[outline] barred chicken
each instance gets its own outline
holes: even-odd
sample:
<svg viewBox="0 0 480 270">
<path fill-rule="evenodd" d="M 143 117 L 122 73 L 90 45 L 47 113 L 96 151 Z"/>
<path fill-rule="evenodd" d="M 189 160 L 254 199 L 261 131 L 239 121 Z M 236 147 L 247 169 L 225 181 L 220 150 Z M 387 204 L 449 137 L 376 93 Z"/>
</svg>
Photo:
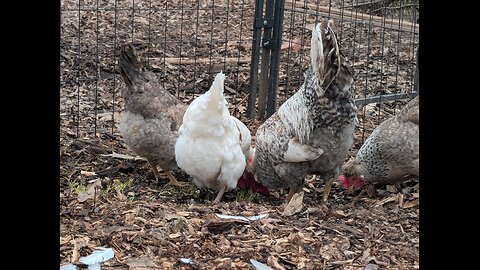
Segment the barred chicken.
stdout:
<svg viewBox="0 0 480 270">
<path fill-rule="evenodd" d="M 368 184 L 378 183 L 383 184 L 391 184 L 400 182 L 419 175 L 419 95 L 413 99 L 396 115 L 384 121 L 375 128 L 359 150 L 356 156 L 348 161 L 343 167 L 343 174 L 339 176 L 339 180 L 345 188 L 351 189 Z"/>
<path fill-rule="evenodd" d="M 119 128 L 121 134 L 126 144 L 138 155 L 147 159 L 153 170 L 157 182 L 161 176 L 157 168 L 157 164 L 163 169 L 169 180 L 167 184 L 176 185 L 183 185 L 183 183 L 178 182 L 171 171 L 179 171 L 175 159 L 174 145 L 177 138 L 177 131 L 182 123 L 182 117 L 187 107 L 178 100 L 159 84 L 154 73 L 148 71 L 140 64 L 135 51 L 132 45 L 128 44 L 122 48 L 119 60 L 121 75 L 127 87 L 122 92 L 122 96 L 125 102 L 125 107 L 122 113 Z"/>
<path fill-rule="evenodd" d="M 257 129 L 254 158 L 249 170 L 254 171 L 256 180 L 268 188 L 274 189 L 289 188 L 289 193 L 287 199 L 287 207 L 294 194 L 302 191 L 307 174 L 319 174 L 325 181 L 323 200 L 323 205 L 327 200 L 333 180 L 337 178 L 347 153 L 353 142 L 353 134 L 355 126 L 357 108 L 354 101 L 351 86 L 353 82 L 352 69 L 340 49 L 332 20 L 327 20 L 314 26 L 311 41 L 311 66 L 304 74 L 304 83 L 296 93 L 280 106 L 278 110 Z"/>
<path fill-rule="evenodd" d="M 178 166 L 195 179 L 194 183 L 201 189 L 209 188 L 219 192 L 213 202 L 218 203 L 227 189 L 234 189 L 246 166 L 246 160 L 252 156 L 253 152 L 251 145 L 251 134 L 247 127 L 238 119 L 230 115 L 227 106 L 227 102 L 223 94 L 225 75 L 220 72 L 216 76 L 209 90 L 204 94 L 197 97 L 188 107 L 183 117 L 183 123 L 180 127 L 178 140 L 175 145 L 175 156 Z"/>
</svg>

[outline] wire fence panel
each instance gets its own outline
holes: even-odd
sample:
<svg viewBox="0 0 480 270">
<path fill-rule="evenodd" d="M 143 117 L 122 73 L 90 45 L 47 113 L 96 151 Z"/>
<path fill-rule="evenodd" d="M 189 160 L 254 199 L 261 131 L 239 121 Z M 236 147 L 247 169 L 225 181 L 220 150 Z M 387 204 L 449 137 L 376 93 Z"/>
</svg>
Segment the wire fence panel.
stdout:
<svg viewBox="0 0 480 270">
<path fill-rule="evenodd" d="M 419 34 L 418 15 L 418 1 L 395 0 L 391 1 L 371 1 L 324 0 L 320 1 L 292 0 L 286 0 L 284 8 L 285 12 L 284 17 L 280 65 L 279 69 L 276 102 L 279 106 L 297 91 L 303 83 L 304 73 L 310 66 L 310 46 L 311 30 L 315 24 L 325 18 L 334 19 L 341 48 L 352 66 L 354 71 L 354 82 L 353 87 L 359 109 L 360 130 L 367 129 L 367 133 L 382 121 L 396 112 L 408 99 L 419 93 L 415 88 L 415 75 L 417 71 L 417 55 Z M 263 101 L 260 96 L 256 102 L 260 119 L 264 119 L 272 114 L 275 110 L 270 110 L 267 114 L 263 114 Z M 263 93 L 265 86 L 258 83 L 258 93 Z M 263 66 L 269 66 L 262 62 L 260 66 L 260 73 L 264 73 Z"/>
<path fill-rule="evenodd" d="M 397 100 L 409 98 L 415 86 L 419 29 L 418 21 L 418 0 L 320 0 L 277 0 L 273 2 L 256 0 L 180 0 L 176 1 L 130 0 L 61 0 L 61 87 L 60 114 L 62 133 L 74 137 L 83 137 L 101 133 L 115 134 L 123 101 L 119 95 L 125 86 L 118 72 L 117 59 L 120 46 L 132 42 L 148 69 L 154 72 L 163 86 L 187 104 L 196 96 L 208 90 L 215 74 L 221 70 L 227 75 L 225 91 L 231 112 L 239 118 L 246 120 L 248 92 L 255 88 L 255 96 L 262 92 L 267 93 L 261 103 L 271 103 L 267 108 L 269 115 L 297 90 L 303 82 L 303 74 L 310 64 L 309 54 L 311 31 L 314 24 L 324 18 L 335 19 L 340 44 L 354 70 L 354 88 L 358 104 L 363 108 L 359 112 L 363 130 L 366 121 L 370 123 L 367 132 L 384 119 L 395 113 L 405 102 Z M 274 26 L 278 11 L 272 11 L 267 25 L 273 29 L 281 29 L 278 69 L 252 58 L 255 23 L 255 6 L 260 4 L 265 12 L 268 3 L 275 8 L 282 8 L 282 27 Z M 273 59 L 275 54 L 268 51 L 277 46 L 263 44 L 268 36 L 261 32 L 256 41 L 260 46 L 257 57 L 261 61 Z M 259 101 L 248 105 L 253 110 L 259 110 Z M 274 79 L 273 72 L 277 72 L 278 80 Z M 250 70 L 257 65 L 257 73 Z"/>
<path fill-rule="evenodd" d="M 238 115 L 245 106 L 237 106 L 247 93 L 251 45 L 251 22 L 253 18 L 253 1 L 232 0 L 212 1 L 201 0 L 159 1 L 112 0 L 106 1 L 61 0 L 61 86 L 60 115 L 63 131 L 77 137 L 84 137 L 91 133 L 108 132 L 112 134 L 116 132 L 115 123 L 123 106 L 123 101 L 120 97 L 121 89 L 125 87 L 118 70 L 117 61 L 120 46 L 126 43 L 133 43 L 141 59 L 147 64 L 147 68 L 156 73 L 161 84 L 180 99 L 188 103 L 197 95 L 208 90 L 215 74 L 222 70 L 227 76 L 226 89 L 231 107 L 236 107 Z"/>
<path fill-rule="evenodd" d="M 412 92 L 416 62 L 416 50 L 418 46 L 418 24 L 415 23 L 418 16 L 415 6 L 406 5 L 406 1 L 391 1 L 410 10 L 408 14 L 413 17 L 404 18 L 401 12 L 399 17 L 392 18 L 363 13 L 363 9 L 355 7 L 366 7 L 366 2 L 362 6 L 356 1 L 304 1 L 286 0 L 285 5 L 285 13 L 282 50 L 282 56 L 278 89 L 279 105 L 298 90 L 303 81 L 303 72 L 309 68 L 310 62 L 309 54 L 311 30 L 314 24 L 324 18 L 333 18 L 336 24 L 339 40 L 343 50 L 353 67 L 355 74 L 354 88 L 357 98 L 373 95 Z M 387 5 L 373 10 L 388 10 Z M 369 1 L 371 5 L 377 4 L 382 1 Z M 395 13 L 389 16 L 399 16 Z"/>
</svg>

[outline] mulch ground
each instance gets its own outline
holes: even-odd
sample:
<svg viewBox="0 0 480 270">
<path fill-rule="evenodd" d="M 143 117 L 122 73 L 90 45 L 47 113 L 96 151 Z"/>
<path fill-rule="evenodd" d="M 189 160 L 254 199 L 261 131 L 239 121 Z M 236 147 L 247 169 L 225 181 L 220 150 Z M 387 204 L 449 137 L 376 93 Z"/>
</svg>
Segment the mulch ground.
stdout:
<svg viewBox="0 0 480 270">
<path fill-rule="evenodd" d="M 247 124 L 253 135 L 263 120 L 249 119 L 245 116 L 251 46 L 251 25 L 254 1 L 220 1 L 212 13 L 211 1 L 151 1 L 135 1 L 138 9 L 134 19 L 136 23 L 132 31 L 131 1 L 100 1 L 100 11 L 96 13 L 96 1 L 83 1 L 79 12 L 78 1 L 64 0 L 62 4 L 61 105 L 60 170 L 60 264 L 71 262 L 78 264 L 79 257 L 88 255 L 97 247 L 111 247 L 115 253 L 115 258 L 101 264 L 103 269 L 254 269 L 249 259 L 255 259 L 275 269 L 364 269 L 369 262 L 381 269 L 419 269 L 419 187 L 417 179 L 394 186 L 376 186 L 377 196 L 371 199 L 362 189 L 350 194 L 337 182 L 331 189 L 327 210 L 320 207 L 324 181 L 313 175 L 306 180 L 303 211 L 293 216 L 282 216 L 287 190 L 274 190 L 269 197 L 232 190 L 225 194 L 220 204 L 212 206 L 213 192 L 202 197 L 186 175 L 177 175 L 178 179 L 190 183 L 182 188 L 165 186 L 166 176 L 158 183 L 145 160 L 130 158 L 135 156 L 125 145 L 117 129 L 119 113 L 124 106 L 119 94 L 124 85 L 115 67 L 119 44 L 133 41 L 143 59 L 148 58 L 148 68 L 157 73 L 164 86 L 186 103 L 209 87 L 214 74 L 222 69 L 227 74 L 226 93 L 231 112 Z M 410 87 L 413 82 L 411 75 L 416 60 L 407 40 L 390 33 L 371 32 L 370 48 L 367 52 L 366 26 L 359 25 L 354 31 L 350 23 L 346 23 L 340 39 L 352 54 L 352 61 L 356 74 L 357 95 L 399 92 Z M 286 10 L 284 40 L 300 42 L 302 46 L 286 45 L 283 53 L 279 89 L 279 105 L 301 82 L 301 71 L 308 65 L 309 31 L 303 30 L 301 17 L 292 22 L 292 16 L 301 16 Z M 379 122 L 395 113 L 405 101 L 366 105 L 359 112 L 359 125 L 349 157 L 355 154 L 365 138 Z M 254 221 L 222 219 L 217 214 L 251 216 L 266 214 L 264 218 Z M 314 23 L 315 16 L 306 14 L 304 23 Z M 181 262 L 182 258 L 192 260 L 191 264 Z"/>
</svg>

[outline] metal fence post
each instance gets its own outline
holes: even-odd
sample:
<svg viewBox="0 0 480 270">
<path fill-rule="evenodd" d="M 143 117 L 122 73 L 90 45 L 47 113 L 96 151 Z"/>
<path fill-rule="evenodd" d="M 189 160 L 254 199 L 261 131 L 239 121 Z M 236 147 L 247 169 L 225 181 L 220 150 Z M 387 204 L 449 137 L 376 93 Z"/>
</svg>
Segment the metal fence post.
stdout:
<svg viewBox="0 0 480 270">
<path fill-rule="evenodd" d="M 279 70 L 280 60 L 280 50 L 282 41 L 283 25 L 284 10 L 285 0 L 276 0 L 275 5 L 274 25 L 273 36 L 274 45 L 272 48 L 273 52 L 271 57 L 270 74 L 270 78 L 268 90 L 267 105 L 267 113 L 266 117 L 270 117 L 274 113 L 276 109 L 277 93 Z"/>
<path fill-rule="evenodd" d="M 274 25 L 273 19 L 274 15 L 274 0 L 269 0 L 271 1 L 267 1 L 265 9 L 265 15 L 263 19 L 263 26 L 264 30 L 262 42 L 261 57 L 261 65 L 260 69 L 261 71 L 259 79 L 258 104 L 258 116 L 261 120 L 265 117 L 265 113 L 267 104 L 267 91 L 269 83 L 270 76 L 269 71 L 271 63 L 271 49 L 273 45 L 274 40 L 271 38 Z"/>
<path fill-rule="evenodd" d="M 247 107 L 247 116 L 251 118 L 255 116 L 255 107 L 257 95 L 257 82 L 258 84 L 258 112 L 257 116 L 262 119 L 268 117 L 275 112 L 279 67 L 281 39 L 282 38 L 284 10 L 285 0 L 272 0 L 266 1 L 265 10 L 265 15 L 262 17 L 264 0 L 256 0 L 255 10 L 254 29 L 252 49 L 252 55 L 250 75 L 250 92 L 249 101 Z M 258 72 L 260 57 L 260 41 L 261 29 L 263 29 L 263 37 L 261 41 L 261 53 L 260 76 Z"/>
<path fill-rule="evenodd" d="M 247 106 L 247 116 L 252 119 L 255 115 L 255 107 L 257 92 L 258 72 L 259 58 L 261 30 L 262 26 L 263 0 L 256 0 L 255 7 L 255 16 L 253 24 L 253 29 L 252 52 L 251 56 L 250 77 L 250 94 Z"/>
</svg>

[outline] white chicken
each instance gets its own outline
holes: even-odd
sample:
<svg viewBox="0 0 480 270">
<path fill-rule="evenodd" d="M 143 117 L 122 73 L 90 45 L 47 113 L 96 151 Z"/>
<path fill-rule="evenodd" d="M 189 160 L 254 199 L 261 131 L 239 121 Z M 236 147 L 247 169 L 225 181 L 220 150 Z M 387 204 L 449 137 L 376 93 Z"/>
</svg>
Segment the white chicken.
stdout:
<svg viewBox="0 0 480 270">
<path fill-rule="evenodd" d="M 227 189 L 234 189 L 246 166 L 246 160 L 254 154 L 251 145 L 251 134 L 247 127 L 238 119 L 230 115 L 227 106 L 227 102 L 223 94 L 225 75 L 221 72 L 216 75 L 212 85 L 206 93 L 196 98 L 188 107 L 183 118 L 183 123 L 178 130 L 179 136 L 175 145 L 175 156 L 177 165 L 193 178 L 196 186 L 203 189 L 208 188 L 219 191 L 213 202 L 218 203 Z"/>
</svg>

